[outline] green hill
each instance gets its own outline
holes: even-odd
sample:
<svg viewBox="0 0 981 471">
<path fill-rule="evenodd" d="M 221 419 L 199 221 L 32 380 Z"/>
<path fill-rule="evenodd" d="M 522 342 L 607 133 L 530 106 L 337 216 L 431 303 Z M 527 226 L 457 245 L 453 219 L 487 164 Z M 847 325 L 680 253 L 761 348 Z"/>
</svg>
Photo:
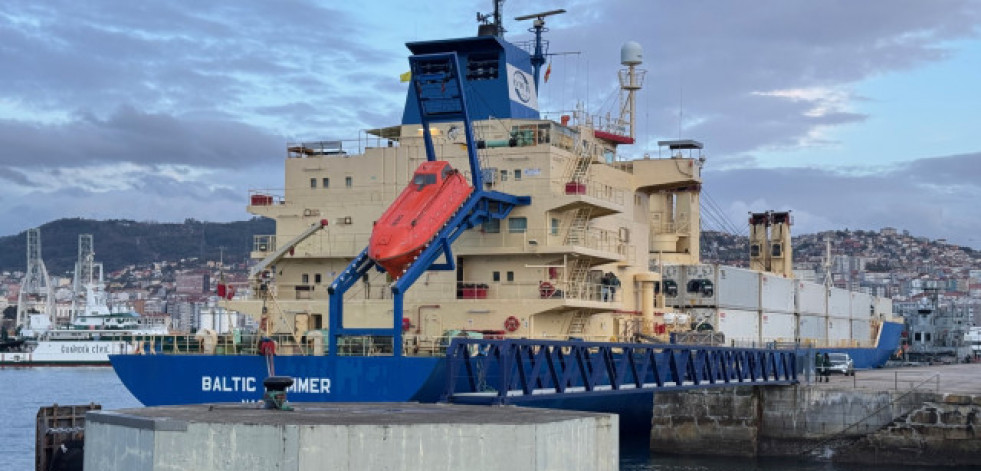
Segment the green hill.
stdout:
<svg viewBox="0 0 981 471">
<path fill-rule="evenodd" d="M 102 262 L 106 271 L 110 272 L 128 265 L 162 261 L 177 261 L 181 259 L 196 258 L 217 260 L 222 252 L 226 264 L 242 262 L 248 259 L 255 234 L 275 234 L 275 222 L 270 219 L 256 217 L 250 220 L 226 223 L 210 223 L 189 219 L 182 223 L 137 222 L 130 220 L 114 220 L 100 221 L 84 219 L 60 219 L 40 226 L 42 257 L 50 274 L 64 276 L 73 270 L 78 255 L 78 238 L 80 234 L 93 234 L 95 260 Z M 0 271 L 25 270 L 26 266 L 26 232 L 0 238 Z"/>
</svg>

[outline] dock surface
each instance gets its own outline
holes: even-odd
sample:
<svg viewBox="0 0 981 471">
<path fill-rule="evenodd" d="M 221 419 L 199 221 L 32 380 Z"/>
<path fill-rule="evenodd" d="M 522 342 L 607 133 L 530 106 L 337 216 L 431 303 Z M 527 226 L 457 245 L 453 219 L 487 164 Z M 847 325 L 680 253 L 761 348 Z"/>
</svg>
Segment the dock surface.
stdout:
<svg viewBox="0 0 981 471">
<path fill-rule="evenodd" d="M 878 391 L 906 390 L 915 389 L 927 392 L 959 394 L 976 394 L 981 391 L 981 363 L 883 368 L 856 371 L 855 376 L 844 376 L 840 374 L 831 374 L 829 382 L 811 383 L 814 387 L 824 389 L 837 389 L 848 388 Z"/>
</svg>

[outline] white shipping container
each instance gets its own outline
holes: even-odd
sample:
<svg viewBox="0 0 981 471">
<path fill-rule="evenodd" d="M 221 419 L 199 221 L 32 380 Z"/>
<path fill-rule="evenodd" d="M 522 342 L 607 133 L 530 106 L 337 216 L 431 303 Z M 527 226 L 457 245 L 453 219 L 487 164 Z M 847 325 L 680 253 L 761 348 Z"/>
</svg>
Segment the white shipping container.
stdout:
<svg viewBox="0 0 981 471">
<path fill-rule="evenodd" d="M 850 305 L 851 301 L 850 292 L 846 290 L 832 287 L 828 291 L 828 313 L 829 317 L 833 317 L 850 318 Z"/>
<path fill-rule="evenodd" d="M 760 277 L 761 283 L 761 287 L 760 291 L 761 295 L 760 307 L 763 312 L 794 313 L 795 309 L 795 283 L 793 279 L 767 273 L 762 273 Z"/>
<path fill-rule="evenodd" d="M 684 306 L 683 298 L 685 283 L 685 265 L 666 265 L 661 268 L 662 279 L 661 286 L 661 291 L 665 296 L 665 305 L 671 307 Z"/>
<path fill-rule="evenodd" d="M 685 293 L 685 305 L 692 307 L 716 307 L 729 309 L 758 310 L 760 298 L 760 272 L 740 268 L 706 264 L 686 266 L 686 284 L 681 288 Z"/>
<path fill-rule="evenodd" d="M 827 314 L 827 293 L 825 285 L 802 281 L 796 281 L 796 297 L 797 307 L 796 311 L 802 314 L 808 314 L 824 316 Z"/>
<path fill-rule="evenodd" d="M 754 311 L 733 309 L 718 310 L 718 331 L 725 333 L 727 343 L 731 344 L 732 340 L 738 343 L 760 342 L 759 320 L 759 315 L 758 311 Z"/>
<path fill-rule="evenodd" d="M 799 334 L 802 341 L 807 341 L 808 339 L 822 341 L 827 339 L 827 317 L 823 315 L 817 315 L 801 314 L 800 319 Z"/>
<path fill-rule="evenodd" d="M 684 265 L 684 283 L 678 286 L 685 306 L 717 307 L 717 291 L 716 287 L 717 277 L 717 265 L 703 264 Z"/>
<path fill-rule="evenodd" d="M 746 269 L 730 267 L 718 267 L 718 275 L 716 291 L 718 298 L 718 307 L 723 308 L 733 308 L 755 311 L 759 309 L 760 293 L 760 272 Z"/>
<path fill-rule="evenodd" d="M 873 308 L 873 300 L 871 295 L 859 292 L 851 292 L 850 313 L 850 317 L 853 319 L 859 319 L 868 320 L 871 316 Z"/>
<path fill-rule="evenodd" d="M 875 297 L 873 301 L 875 308 L 875 317 L 881 317 L 887 319 L 893 316 L 893 303 L 891 298 L 879 297 Z"/>
<path fill-rule="evenodd" d="M 851 320 L 847 318 L 842 318 L 828 317 L 828 339 L 833 345 L 840 341 L 849 341 L 851 338 Z"/>
<path fill-rule="evenodd" d="M 871 325 L 869 319 L 851 319 L 851 331 L 852 339 L 853 339 L 863 343 L 861 344 L 866 346 L 871 345 Z"/>
<path fill-rule="evenodd" d="M 796 336 L 796 316 L 792 313 L 763 312 L 761 320 L 761 338 L 762 342 L 778 341 L 785 342 L 791 342 L 795 340 Z"/>
</svg>

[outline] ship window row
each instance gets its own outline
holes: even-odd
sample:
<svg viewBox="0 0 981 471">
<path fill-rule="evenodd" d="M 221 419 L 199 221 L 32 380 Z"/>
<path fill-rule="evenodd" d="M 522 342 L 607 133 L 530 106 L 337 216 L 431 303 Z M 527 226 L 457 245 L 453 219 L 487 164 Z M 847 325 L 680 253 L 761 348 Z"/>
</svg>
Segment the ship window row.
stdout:
<svg viewBox="0 0 981 471">
<path fill-rule="evenodd" d="M 467 80 L 485 80 L 498 78 L 500 68 L 498 54 L 470 54 L 467 62 L 466 77 Z"/>
<path fill-rule="evenodd" d="M 508 219 L 508 233 L 523 233 L 527 232 L 527 217 L 512 217 Z M 485 233 L 501 233 L 501 221 L 498 219 L 490 219 L 481 224 L 481 231 Z M 558 230 L 557 228 L 558 220 L 553 218 L 553 229 L 556 234 Z"/>
<path fill-rule="evenodd" d="M 330 180 L 328 177 L 323 177 L 321 180 L 321 188 L 329 188 Z M 353 177 L 347 176 L 345 179 L 345 187 L 349 188 L 353 187 Z M 318 178 L 310 178 L 310 188 L 318 188 Z"/>
<path fill-rule="evenodd" d="M 512 173 L 511 171 L 504 169 L 500 170 L 500 181 L 505 182 L 503 181 L 508 181 L 509 177 Z M 520 181 L 522 178 L 522 169 L 513 169 L 513 176 L 514 181 Z"/>
<path fill-rule="evenodd" d="M 492 282 L 501 282 L 501 271 L 493 271 L 492 274 Z M 506 281 L 510 282 L 514 282 L 514 271 L 507 271 L 505 275 L 506 275 Z"/>
</svg>

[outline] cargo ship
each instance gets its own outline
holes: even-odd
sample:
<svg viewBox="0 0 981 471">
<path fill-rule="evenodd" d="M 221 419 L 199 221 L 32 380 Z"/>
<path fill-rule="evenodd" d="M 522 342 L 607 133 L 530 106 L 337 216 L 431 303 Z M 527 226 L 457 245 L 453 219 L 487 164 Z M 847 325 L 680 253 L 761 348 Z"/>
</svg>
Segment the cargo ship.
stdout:
<svg viewBox="0 0 981 471">
<path fill-rule="evenodd" d="M 546 58 L 542 37 L 546 18 L 562 10 L 519 17 L 533 21 L 534 42 L 524 48 L 504 39 L 497 10 L 494 21 L 480 25 L 478 36 L 408 43 L 411 72 L 401 124 L 361 132 L 361 139 L 288 143 L 283 190 L 251 190 L 248 212 L 276 220 L 276 234 L 256 236 L 252 256 L 256 261 L 249 286 L 240 286 L 225 307 L 256 317 L 260 332 L 221 337 L 198 352 L 170 352 L 166 338 L 155 344 L 153 355 L 119 355 L 109 357 L 123 384 L 145 405 L 261 400 L 263 379 L 272 372 L 257 348 L 261 338 L 275 341 L 274 374 L 295 378 L 288 392 L 291 401 L 330 402 L 385 401 L 438 401 L 447 384 L 446 349 L 452 337 L 518 338 L 559 340 L 671 342 L 692 333 L 714 333 L 719 344 L 751 343 L 772 348 L 790 344 L 868 354 L 869 362 L 897 346 L 902 323 L 875 299 L 844 294 L 846 313 L 796 300 L 819 289 L 793 280 L 789 274 L 754 270 L 739 278 L 740 287 L 728 283 L 733 269 L 699 263 L 701 171 L 705 162 L 700 141 L 664 141 L 656 156 L 629 150 L 634 141 L 635 95 L 643 83 L 642 52 L 638 43 L 627 42 L 621 50 L 621 116 L 611 120 L 575 112 L 548 119 L 538 111 L 537 92 Z M 430 199 L 402 206 L 422 186 L 415 179 L 431 170 L 458 169 L 468 188 L 445 209 L 413 240 L 412 211 Z M 578 403 L 557 401 L 543 406 L 650 415 L 651 402 L 604 395 Z M 731 304 L 730 290 L 747 300 Z"/>
</svg>

